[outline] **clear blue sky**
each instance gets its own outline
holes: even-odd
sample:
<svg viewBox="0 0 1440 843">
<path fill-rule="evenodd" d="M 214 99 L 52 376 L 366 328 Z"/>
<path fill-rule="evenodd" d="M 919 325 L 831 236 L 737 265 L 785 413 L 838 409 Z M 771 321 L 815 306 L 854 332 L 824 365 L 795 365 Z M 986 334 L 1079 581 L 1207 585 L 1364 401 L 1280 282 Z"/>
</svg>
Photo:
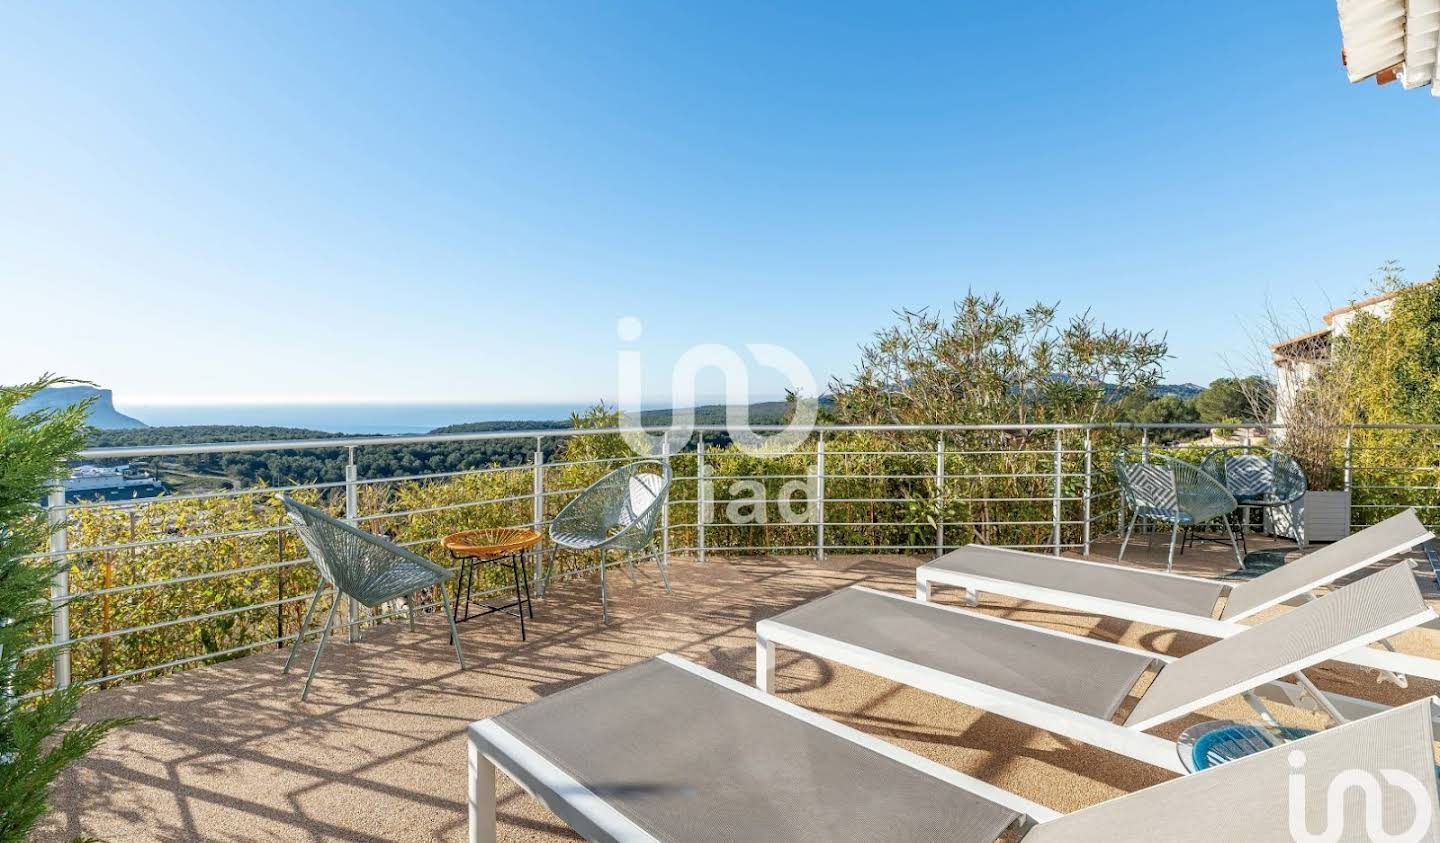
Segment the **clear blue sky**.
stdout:
<svg viewBox="0 0 1440 843">
<path fill-rule="evenodd" d="M 614 396 L 618 317 L 638 316 L 652 392 L 677 355 L 697 342 L 781 344 L 801 356 L 822 379 L 851 370 L 858 345 L 898 308 L 943 305 L 973 288 L 1087 308 L 1110 323 L 1168 333 L 1173 353 L 1168 380 L 1208 382 L 1250 344 L 1244 327 L 1269 301 L 1318 314 L 1357 293 L 1376 264 L 1394 257 L 1420 278 L 1440 262 L 1433 180 L 1422 177 L 1440 138 L 1440 103 L 1426 94 L 1345 82 L 1333 3 L 1253 2 L 959 4 L 520 2 L 504 4 L 259 3 L 7 4 L 0 8 L 0 383 L 52 370 L 113 386 L 124 399 L 569 401 Z"/>
</svg>

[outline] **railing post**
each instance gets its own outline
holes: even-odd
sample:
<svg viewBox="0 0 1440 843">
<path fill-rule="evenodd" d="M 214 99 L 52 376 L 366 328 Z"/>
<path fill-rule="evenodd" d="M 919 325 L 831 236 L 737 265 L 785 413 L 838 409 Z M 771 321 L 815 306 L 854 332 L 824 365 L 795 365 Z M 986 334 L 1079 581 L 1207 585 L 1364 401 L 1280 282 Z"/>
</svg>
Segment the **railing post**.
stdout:
<svg viewBox="0 0 1440 843">
<path fill-rule="evenodd" d="M 542 535 L 542 523 L 544 519 L 544 474 L 545 462 L 542 438 L 537 436 L 532 457 L 532 471 L 531 518 L 533 531 Z M 534 565 L 533 580 L 537 595 L 544 598 L 548 583 L 548 577 L 545 572 L 545 547 L 542 541 L 533 550 Z"/>
<path fill-rule="evenodd" d="M 282 566 L 276 568 L 277 580 L 277 603 L 276 610 L 277 636 L 276 649 L 283 649 L 285 645 L 284 637 L 285 585 L 285 569 L 282 565 L 285 561 L 285 532 L 276 532 L 277 542 L 277 562 Z M 282 515 L 282 523 L 287 519 Z"/>
<path fill-rule="evenodd" d="M 348 455 L 344 473 L 345 481 L 345 520 L 353 526 L 357 526 L 359 514 L 358 489 L 358 468 L 355 462 L 355 447 L 347 448 Z M 352 643 L 356 640 L 359 618 L 359 605 L 352 597 L 347 604 L 348 619 L 347 630 L 347 642 Z"/>
<path fill-rule="evenodd" d="M 670 508 L 672 496 L 667 494 L 662 505 L 661 514 L 661 557 L 658 564 L 662 566 L 667 566 L 670 558 Z M 671 467 L 671 455 L 670 440 L 668 436 L 663 436 L 661 447 L 661 457 L 667 471 L 671 473 L 673 483 L 673 471 Z"/>
<path fill-rule="evenodd" d="M 825 560 L 825 451 L 824 432 L 820 431 L 817 435 L 816 454 L 816 525 L 817 533 L 815 558 L 819 560 Z"/>
<path fill-rule="evenodd" d="M 936 554 L 937 558 L 945 553 L 945 524 L 944 520 L 946 512 L 944 493 L 945 475 L 945 447 L 943 434 L 937 438 L 936 449 L 935 483 L 936 495 L 936 523 L 937 527 L 936 540 Z"/>
<path fill-rule="evenodd" d="M 544 459 L 543 444 L 540 437 L 536 437 L 532 463 L 532 529 L 539 534 L 541 529 L 544 512 Z"/>
<path fill-rule="evenodd" d="M 70 640 L 70 626 L 68 600 L 70 559 L 67 553 L 68 547 L 66 498 L 63 486 L 57 484 L 51 488 L 48 501 L 47 520 L 50 527 L 49 548 L 55 569 L 51 584 L 52 618 L 52 643 L 58 645 L 53 657 L 54 687 L 58 689 L 69 686 L 71 682 L 71 664 L 68 644 Z"/>
<path fill-rule="evenodd" d="M 1089 557 L 1091 544 L 1091 522 L 1093 511 L 1092 505 L 1093 483 L 1093 456 L 1092 429 L 1087 426 L 1085 430 L 1084 451 L 1084 462 L 1083 523 L 1082 534 L 1083 554 Z"/>
<path fill-rule="evenodd" d="M 706 481 L 705 446 L 704 433 L 700 432 L 696 450 L 697 506 L 697 555 L 699 563 L 704 563 L 706 559 L 706 525 L 709 514 L 706 499 Z"/>
<path fill-rule="evenodd" d="M 1343 479 L 1343 486 L 1345 492 L 1352 492 L 1353 441 L 1353 430 L 1347 430 L 1344 448 Z"/>
<path fill-rule="evenodd" d="M 1057 556 L 1061 554 L 1062 483 L 1063 431 L 1057 428 L 1055 433 L 1053 471 L 1052 502 L 1052 532 L 1053 554 Z"/>
</svg>

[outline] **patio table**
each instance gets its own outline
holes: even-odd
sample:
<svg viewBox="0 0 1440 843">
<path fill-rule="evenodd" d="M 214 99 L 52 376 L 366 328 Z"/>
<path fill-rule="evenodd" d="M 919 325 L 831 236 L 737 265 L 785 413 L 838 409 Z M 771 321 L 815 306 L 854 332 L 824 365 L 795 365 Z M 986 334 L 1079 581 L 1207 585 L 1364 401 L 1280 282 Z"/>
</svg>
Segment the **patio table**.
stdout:
<svg viewBox="0 0 1440 843">
<path fill-rule="evenodd" d="M 496 612 L 512 614 L 519 618 L 522 642 L 526 639 L 525 620 L 527 612 L 533 620 L 533 604 L 531 600 L 524 554 L 539 543 L 542 537 L 537 531 L 524 528 L 490 528 L 466 531 L 449 535 L 442 540 L 442 545 L 452 556 L 463 561 L 460 575 L 456 578 L 454 616 L 457 623 Z M 472 613 L 474 582 L 477 569 L 487 564 L 503 564 L 507 561 L 512 573 L 515 599 L 511 602 L 495 605 L 481 601 L 482 610 Z M 462 588 L 464 592 L 463 602 L 461 596 Z M 465 613 L 461 617 L 462 605 Z"/>
</svg>

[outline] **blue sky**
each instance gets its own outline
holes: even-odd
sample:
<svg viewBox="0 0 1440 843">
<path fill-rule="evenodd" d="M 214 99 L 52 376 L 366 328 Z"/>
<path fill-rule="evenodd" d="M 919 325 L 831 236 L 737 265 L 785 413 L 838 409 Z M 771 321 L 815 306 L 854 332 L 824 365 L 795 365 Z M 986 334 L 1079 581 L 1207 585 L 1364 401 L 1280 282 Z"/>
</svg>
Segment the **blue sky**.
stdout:
<svg viewBox="0 0 1440 843">
<path fill-rule="evenodd" d="M 1090 309 L 1109 323 L 1169 334 L 1171 381 L 1209 381 L 1252 346 L 1247 332 L 1267 303 L 1316 315 L 1360 292 L 1377 264 L 1393 257 L 1420 278 L 1440 263 L 1432 185 L 1416 176 L 1440 136 L 1440 103 L 1421 93 L 1345 82 L 1333 4 L 1297 2 L 1003 4 L 695 3 L 325 4 L 4 4 L 0 18 L 0 287 L 8 311 L 0 341 L 0 383 L 51 370 L 100 382 L 126 400 L 573 401 L 615 396 L 618 317 L 639 317 L 648 391 L 661 395 L 673 360 L 696 343 L 776 343 L 796 352 L 823 381 L 852 369 L 857 345 L 901 307 L 944 306 L 970 288 Z M 775 394 L 779 384 L 756 375 L 755 392 Z"/>
</svg>

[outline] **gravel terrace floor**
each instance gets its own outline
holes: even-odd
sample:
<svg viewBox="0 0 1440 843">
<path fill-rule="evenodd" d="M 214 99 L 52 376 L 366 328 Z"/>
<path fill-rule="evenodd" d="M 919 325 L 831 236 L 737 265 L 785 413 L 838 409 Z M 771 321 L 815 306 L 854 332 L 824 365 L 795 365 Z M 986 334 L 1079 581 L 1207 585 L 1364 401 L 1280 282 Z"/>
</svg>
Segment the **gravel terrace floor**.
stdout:
<svg viewBox="0 0 1440 843">
<path fill-rule="evenodd" d="M 758 620 L 856 582 L 913 595 L 913 569 L 926 559 L 893 555 L 851 555 L 818 561 L 799 557 L 710 558 L 705 564 L 679 558 L 670 565 L 674 595 L 664 594 L 652 563 L 633 587 L 622 574 L 612 577 L 612 623 L 599 624 L 598 585 L 589 577 L 554 583 L 546 600 L 538 602 L 528 642 L 520 644 L 513 619 L 497 614 L 461 625 L 469 669 L 457 670 L 442 617 L 426 616 L 413 634 L 397 623 L 370 630 L 354 645 L 337 638 L 328 647 L 308 703 L 298 701 L 304 670 L 281 675 L 284 651 L 273 651 L 91 694 L 83 711 L 86 717 L 139 714 L 156 718 L 114 734 L 94 755 L 62 777 L 39 840 L 62 840 L 86 833 L 111 841 L 460 841 L 465 836 L 465 725 L 614 669 L 669 650 L 746 682 L 753 682 L 753 626 Z M 1057 809 L 1073 810 L 1165 779 L 1159 770 L 875 677 L 782 650 L 777 685 L 784 698 Z M 986 597 L 985 611 L 1164 653 L 1183 655 L 1204 639 L 1117 620 Z M 574 840 L 570 830 L 501 775 L 499 797 L 502 840 Z M 1370 673 L 1331 663 L 1311 673 L 1323 688 L 1396 703 L 1440 691 L 1423 680 L 1403 691 L 1378 683 Z M 1228 546 L 1201 544 L 1177 558 L 1176 571 L 1204 576 L 1226 576 L 1236 568 Z M 1233 699 L 1155 731 L 1172 738 L 1188 724 L 1215 717 L 1251 717 L 1248 707 Z M 1440 631 L 1421 628 L 1397 639 L 1401 651 L 1440 657 Z M 1149 551 L 1142 542 L 1130 555 L 1138 566 L 1164 568 L 1163 541 Z M 1416 573 L 1433 606 L 1440 601 L 1427 564 Z M 1117 546 L 1096 544 L 1092 558 L 1113 559 Z M 1251 539 L 1251 551 L 1283 547 L 1265 539 Z M 1311 719 L 1307 713 L 1286 709 L 1287 719 L 1301 725 Z M 937 601 L 958 604 L 959 592 L 939 590 Z"/>
</svg>

